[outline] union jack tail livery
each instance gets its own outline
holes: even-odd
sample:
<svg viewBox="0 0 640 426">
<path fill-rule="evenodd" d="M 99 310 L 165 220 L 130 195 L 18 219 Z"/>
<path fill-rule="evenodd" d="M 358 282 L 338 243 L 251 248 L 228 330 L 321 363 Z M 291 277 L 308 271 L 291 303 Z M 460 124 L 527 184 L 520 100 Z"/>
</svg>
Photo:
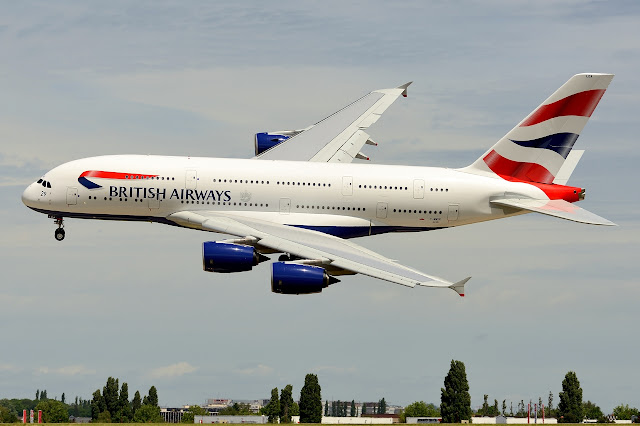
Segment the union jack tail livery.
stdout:
<svg viewBox="0 0 640 426">
<path fill-rule="evenodd" d="M 574 144 L 614 76 L 613 74 L 594 74 L 577 74 L 572 77 L 482 156 L 471 165 L 463 170 L 471 173 L 498 176 L 510 181 L 531 182 L 544 184 L 559 183 L 556 179 L 562 168 L 571 151 Z M 577 160 L 572 161 L 571 172 Z"/>
</svg>

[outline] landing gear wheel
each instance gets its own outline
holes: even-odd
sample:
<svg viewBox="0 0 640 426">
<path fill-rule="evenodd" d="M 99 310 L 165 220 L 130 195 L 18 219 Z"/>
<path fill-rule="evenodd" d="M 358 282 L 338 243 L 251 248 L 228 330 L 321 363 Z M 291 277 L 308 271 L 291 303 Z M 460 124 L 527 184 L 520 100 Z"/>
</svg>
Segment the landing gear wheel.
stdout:
<svg viewBox="0 0 640 426">
<path fill-rule="evenodd" d="M 64 229 L 60 228 L 57 228 L 55 232 L 55 239 L 58 241 L 62 241 L 65 237 L 65 233 Z"/>
<path fill-rule="evenodd" d="M 56 240 L 58 241 L 62 241 L 65 237 L 65 232 L 63 228 L 64 226 L 63 221 L 63 217 L 55 217 L 50 215 L 49 218 L 55 218 L 54 222 L 58 227 L 55 231 L 54 235 Z"/>
</svg>

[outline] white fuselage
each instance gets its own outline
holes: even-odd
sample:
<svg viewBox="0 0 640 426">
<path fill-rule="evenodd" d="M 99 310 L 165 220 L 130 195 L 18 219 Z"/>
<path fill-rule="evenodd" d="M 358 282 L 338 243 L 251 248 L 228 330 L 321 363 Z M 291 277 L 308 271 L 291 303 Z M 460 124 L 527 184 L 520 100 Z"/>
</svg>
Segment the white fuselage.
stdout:
<svg viewBox="0 0 640 426">
<path fill-rule="evenodd" d="M 285 161 L 126 155 L 87 158 L 66 163 L 50 171 L 42 178 L 49 186 L 34 182 L 24 191 L 23 200 L 29 208 L 57 217 L 72 217 L 101 219 L 154 221 L 168 223 L 167 216 L 178 211 L 226 211 L 283 224 L 301 226 L 348 238 L 386 232 L 429 230 L 486 221 L 516 214 L 490 205 L 490 199 L 512 193 L 538 199 L 547 197 L 541 190 L 532 185 L 470 174 L 457 170 L 438 168 L 362 164 L 324 163 Z M 119 173 L 119 177 L 87 177 L 91 184 L 100 188 L 89 189 L 78 178 L 89 171 Z"/>
</svg>

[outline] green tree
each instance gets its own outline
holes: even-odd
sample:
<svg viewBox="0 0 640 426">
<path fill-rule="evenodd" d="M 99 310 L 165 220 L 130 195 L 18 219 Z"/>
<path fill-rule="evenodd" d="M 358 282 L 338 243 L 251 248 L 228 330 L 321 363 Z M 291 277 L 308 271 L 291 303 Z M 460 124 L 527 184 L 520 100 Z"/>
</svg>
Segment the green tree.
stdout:
<svg viewBox="0 0 640 426">
<path fill-rule="evenodd" d="M 498 402 L 497 399 L 494 399 L 494 404 L 492 408 L 491 406 L 491 411 L 490 415 L 491 417 L 495 417 L 499 415 L 500 413 L 498 406 Z"/>
<path fill-rule="evenodd" d="M 631 407 L 627 404 L 623 405 L 622 404 L 615 407 L 612 414 L 619 420 L 631 420 L 632 415 L 639 416 L 639 411 L 637 408 Z"/>
<path fill-rule="evenodd" d="M 423 401 L 417 401 L 405 407 L 401 415 L 401 422 L 406 422 L 406 417 L 436 417 L 440 416 L 440 409 L 433 404 L 428 404 Z"/>
<path fill-rule="evenodd" d="M 598 423 L 602 423 L 600 420 L 604 419 L 604 416 L 600 408 L 596 404 L 591 402 L 592 401 L 588 401 L 583 403 L 583 413 L 585 419 L 589 419 L 598 420 Z"/>
<path fill-rule="evenodd" d="M 329 416 L 329 411 L 328 400 L 326 400 L 325 403 L 324 416 Z"/>
<path fill-rule="evenodd" d="M 313 374 L 307 374 L 305 378 L 305 383 L 301 390 L 300 399 L 300 423 L 320 423 L 322 418 L 321 388 L 319 384 L 317 375 Z"/>
<path fill-rule="evenodd" d="M 15 413 L 10 410 L 10 409 L 2 405 L 0 405 L 0 423 L 15 423 L 19 420 Z"/>
<path fill-rule="evenodd" d="M 66 403 L 65 400 L 65 393 L 63 392 L 61 396 L 61 401 L 64 405 Z"/>
<path fill-rule="evenodd" d="M 104 398 L 103 398 L 99 389 L 93 393 L 93 398 L 91 404 L 91 416 L 94 421 L 98 419 L 99 415 L 106 410 L 106 406 L 104 402 Z"/>
<path fill-rule="evenodd" d="M 367 409 L 365 401 L 364 403 L 363 401 L 361 411 L 361 415 L 363 415 L 367 414 Z"/>
<path fill-rule="evenodd" d="M 155 386 L 151 386 L 149 390 L 148 398 L 147 403 L 150 405 L 157 407 L 159 402 L 158 397 L 157 390 Z"/>
<path fill-rule="evenodd" d="M 268 419 L 269 423 L 277 423 L 280 415 L 280 401 L 278 395 L 278 387 L 272 389 L 271 393 L 271 397 L 270 401 L 268 405 Z"/>
<path fill-rule="evenodd" d="M 291 423 L 291 408 L 293 403 L 292 390 L 292 385 L 288 384 L 282 389 L 280 397 L 280 423 Z"/>
<path fill-rule="evenodd" d="M 553 411 L 554 411 L 553 403 L 554 397 L 553 398 L 553 394 L 550 390 L 549 394 L 548 399 L 547 413 L 546 413 L 548 417 L 553 417 L 554 415 Z"/>
<path fill-rule="evenodd" d="M 559 395 L 558 413 L 559 417 L 558 421 L 565 423 L 579 423 L 583 421 L 582 389 L 575 372 L 570 371 L 566 374 L 562 384 L 563 391 Z"/>
<path fill-rule="evenodd" d="M 139 391 L 136 391 L 132 402 L 132 415 L 135 416 L 135 412 L 142 406 L 141 396 Z"/>
<path fill-rule="evenodd" d="M 507 412 L 506 399 L 504 399 L 502 403 L 502 414 L 503 416 L 507 416 Z"/>
<path fill-rule="evenodd" d="M 163 419 L 160 413 L 160 407 L 149 404 L 143 404 L 136 412 L 134 416 L 134 422 L 139 423 L 162 423 Z"/>
<path fill-rule="evenodd" d="M 471 400 L 464 362 L 452 360 L 449 372 L 445 378 L 444 383 L 444 388 L 441 388 L 441 404 L 440 408 L 442 416 L 442 423 L 459 423 L 463 420 L 470 420 L 472 415 L 471 406 Z"/>
<path fill-rule="evenodd" d="M 54 400 L 44 400 L 39 402 L 35 409 L 38 410 L 42 410 L 43 414 L 43 421 L 46 423 L 69 423 L 69 415 L 67 405 L 60 401 Z"/>
<path fill-rule="evenodd" d="M 40 394 L 40 398 L 38 399 L 42 400 L 46 400 L 48 399 L 47 395 L 47 391 L 46 390 L 42 390 Z"/>
<path fill-rule="evenodd" d="M 190 406 L 187 412 L 183 413 L 181 420 L 181 423 L 193 424 L 195 416 L 204 416 L 209 415 L 207 410 L 197 405 L 192 405 L 194 406 Z"/>
<path fill-rule="evenodd" d="M 379 405 L 378 414 L 386 414 L 387 406 L 385 398 L 384 397 L 379 401 Z"/>
<path fill-rule="evenodd" d="M 350 410 L 350 417 L 356 417 L 356 409 L 355 400 L 352 400 Z"/>
<path fill-rule="evenodd" d="M 35 400 L 38 401 L 39 401 L 40 397 L 40 390 L 38 389 L 37 388 L 36 393 Z"/>
<path fill-rule="evenodd" d="M 481 416 L 487 416 L 489 415 L 488 394 L 484 394 L 483 399 L 483 404 L 481 408 L 479 409 L 477 414 Z"/>
<path fill-rule="evenodd" d="M 110 413 L 112 419 L 117 412 L 119 407 L 119 386 L 118 379 L 112 377 L 108 377 L 106 384 L 103 388 L 102 396 L 103 396 L 106 407 L 106 411 Z"/>
<path fill-rule="evenodd" d="M 100 413 L 97 418 L 95 422 L 96 423 L 112 423 L 112 419 L 109 412 L 107 411 L 103 411 L 105 412 Z"/>
<path fill-rule="evenodd" d="M 250 404 L 240 403 L 235 403 L 218 411 L 218 415 L 229 415 L 234 416 L 247 415 L 251 415 L 253 414 L 250 408 Z"/>
<path fill-rule="evenodd" d="M 300 412 L 299 405 L 294 401 L 291 407 L 291 416 L 299 416 L 300 414 Z"/>
<path fill-rule="evenodd" d="M 128 399 L 128 384 L 124 381 L 120 390 L 118 407 L 118 411 L 113 419 L 117 422 L 122 423 L 130 422 L 133 418 L 133 415 L 130 403 Z"/>
</svg>

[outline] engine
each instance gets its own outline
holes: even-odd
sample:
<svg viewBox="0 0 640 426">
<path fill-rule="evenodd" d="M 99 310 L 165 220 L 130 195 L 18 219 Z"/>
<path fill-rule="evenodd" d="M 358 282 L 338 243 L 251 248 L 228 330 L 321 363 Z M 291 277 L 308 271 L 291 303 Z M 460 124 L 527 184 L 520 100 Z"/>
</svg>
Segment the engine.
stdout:
<svg viewBox="0 0 640 426">
<path fill-rule="evenodd" d="M 229 273 L 246 271 L 250 270 L 255 266 L 269 258 L 256 251 L 254 247 L 229 243 L 219 242 L 203 242 L 203 270 L 210 272 Z"/>
<path fill-rule="evenodd" d="M 258 155 L 267 150 L 290 138 L 290 136 L 279 134 L 263 132 L 255 134 L 255 155 Z"/>
<path fill-rule="evenodd" d="M 288 294 L 306 294 L 319 293 L 325 288 L 332 284 L 339 282 L 339 280 L 327 274 L 324 268 L 314 266 L 294 263 L 280 262 L 274 262 L 272 265 L 272 280 L 271 289 L 273 293 Z"/>
</svg>

